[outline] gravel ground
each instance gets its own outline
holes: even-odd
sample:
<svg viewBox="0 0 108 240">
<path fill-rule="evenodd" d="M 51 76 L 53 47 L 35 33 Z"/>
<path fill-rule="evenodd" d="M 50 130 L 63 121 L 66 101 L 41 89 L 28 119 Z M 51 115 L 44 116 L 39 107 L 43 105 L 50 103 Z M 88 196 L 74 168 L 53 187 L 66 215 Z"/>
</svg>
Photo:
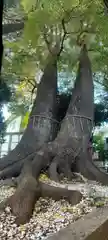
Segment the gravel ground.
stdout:
<svg viewBox="0 0 108 240">
<path fill-rule="evenodd" d="M 92 211 L 94 207 L 103 205 L 102 202 L 98 202 L 98 205 L 94 204 L 94 198 L 97 197 L 104 197 L 104 196 L 108 197 L 108 187 L 104 187 L 96 183 L 80 183 L 76 182 L 78 183 L 69 183 L 68 188 L 71 189 L 78 189 L 84 194 L 84 198 L 83 199 L 79 204 L 75 206 L 71 206 L 69 203 L 64 200 L 61 200 L 57 202 L 51 199 L 45 199 L 41 198 L 36 202 L 34 212 L 32 217 L 29 223 L 17 227 L 15 223 L 15 219 L 16 218 L 11 215 L 9 207 L 6 208 L 4 212 L 0 214 L 0 239 L 3 240 L 10 240 L 14 239 L 18 240 L 22 239 L 27 240 L 38 240 L 45 239 L 50 235 L 56 232 L 70 224 L 71 222 L 75 221 L 85 214 L 86 214 Z M 14 188 L 11 188 L 7 186 L 4 186 L 0 187 L 0 201 L 13 194 L 15 190 Z M 67 184 L 59 184 L 52 182 L 47 179 L 46 181 L 52 184 L 57 186 L 58 185 L 63 187 L 67 187 Z"/>
<path fill-rule="evenodd" d="M 86 197 L 88 197 L 89 195 L 90 198 L 95 197 L 108 198 L 108 186 L 104 186 L 99 183 L 95 181 L 92 181 L 85 179 L 85 182 L 76 180 L 74 180 L 71 182 L 67 182 L 67 179 L 64 180 L 59 183 L 54 182 L 49 179 L 48 179 L 43 173 L 41 177 L 40 175 L 40 180 L 45 182 L 49 184 L 54 186 L 65 187 L 69 189 L 70 190 L 78 190 Z"/>
</svg>

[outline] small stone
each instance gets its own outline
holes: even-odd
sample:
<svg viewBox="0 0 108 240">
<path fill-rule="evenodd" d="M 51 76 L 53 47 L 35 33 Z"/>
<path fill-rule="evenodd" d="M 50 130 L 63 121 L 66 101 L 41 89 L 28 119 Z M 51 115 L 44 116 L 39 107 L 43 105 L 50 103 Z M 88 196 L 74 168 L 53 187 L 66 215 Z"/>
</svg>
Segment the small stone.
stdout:
<svg viewBox="0 0 108 240">
<path fill-rule="evenodd" d="M 83 192 L 84 196 L 84 197 L 80 202 L 80 203 L 74 206 L 70 204 L 65 200 L 55 201 L 51 199 L 45 198 L 46 199 L 41 198 L 36 202 L 34 211 L 31 220 L 26 224 L 21 227 L 17 227 L 15 223 L 15 218 L 11 213 L 10 208 L 6 208 L 4 213 L 0 213 L 0 239 L 4 239 L 17 240 L 22 239 L 26 240 L 45 239 L 49 236 L 50 236 L 54 233 L 67 226 L 74 221 L 78 219 L 82 216 L 92 211 L 92 210 L 94 206 L 94 194 L 97 198 L 100 194 L 105 196 L 105 194 L 106 194 L 108 198 L 108 187 L 103 187 L 99 185 L 99 184 L 95 182 L 96 183 L 88 183 L 84 184 L 78 183 L 69 183 L 70 185 L 70 189 L 75 188 L 73 189 L 78 189 L 79 192 Z M 4 186 L 6 187 L 0 187 L 0 201 L 5 199 L 7 197 L 12 195 L 15 190 L 15 189 L 11 188 Z M 50 180 L 48 180 L 49 184 L 51 185 L 51 184 L 55 186 L 61 186 L 61 184 L 55 183 Z M 108 200 L 107 198 L 106 204 L 108 204 Z M 90 196 L 90 193 L 92 193 L 93 196 Z M 64 182 L 63 181 L 62 188 L 64 184 Z"/>
<path fill-rule="evenodd" d="M 0 223 L 0 229 L 4 228 L 3 227 L 3 223 Z"/>
<path fill-rule="evenodd" d="M 10 213 L 11 211 L 10 207 L 8 205 L 5 209 L 6 214 L 7 213 Z"/>
<path fill-rule="evenodd" d="M 11 229 L 7 234 L 8 237 L 12 237 L 13 235 L 13 233 Z"/>
<path fill-rule="evenodd" d="M 12 226 L 14 228 L 18 227 L 16 226 L 18 225 L 14 223 Z"/>
<path fill-rule="evenodd" d="M 36 238 L 36 236 L 32 235 L 30 236 L 30 240 L 35 240 Z"/>
</svg>

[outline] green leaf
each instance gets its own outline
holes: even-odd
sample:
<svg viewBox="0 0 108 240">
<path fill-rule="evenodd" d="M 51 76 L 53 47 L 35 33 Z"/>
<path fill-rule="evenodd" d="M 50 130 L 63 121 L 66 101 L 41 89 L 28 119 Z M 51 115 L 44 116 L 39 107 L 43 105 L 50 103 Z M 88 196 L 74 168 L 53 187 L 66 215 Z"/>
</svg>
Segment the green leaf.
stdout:
<svg viewBox="0 0 108 240">
<path fill-rule="evenodd" d="M 26 12 L 30 12 L 28 11 L 32 10 L 32 8 L 36 6 L 36 0 L 21 0 L 21 3 L 25 11 Z"/>
<path fill-rule="evenodd" d="M 28 112 L 26 112 L 26 113 L 22 120 L 21 124 L 21 128 L 24 128 L 24 130 L 27 126 L 29 118 L 30 113 Z"/>
</svg>

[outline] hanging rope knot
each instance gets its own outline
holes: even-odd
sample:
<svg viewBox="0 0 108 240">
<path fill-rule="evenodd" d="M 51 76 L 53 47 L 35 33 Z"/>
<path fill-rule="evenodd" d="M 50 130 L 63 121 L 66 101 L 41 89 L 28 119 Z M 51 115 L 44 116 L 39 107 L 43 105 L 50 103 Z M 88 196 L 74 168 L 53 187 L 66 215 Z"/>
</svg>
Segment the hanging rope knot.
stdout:
<svg viewBox="0 0 108 240">
<path fill-rule="evenodd" d="M 33 117 L 33 126 L 35 126 L 35 121 L 37 117 L 39 121 L 40 118 L 41 119 L 47 119 L 53 122 L 54 123 L 59 125 L 60 124 L 58 120 L 57 122 L 57 120 L 47 116 L 43 115 L 39 114 L 41 115 L 32 115 L 30 118 L 32 119 Z"/>
</svg>

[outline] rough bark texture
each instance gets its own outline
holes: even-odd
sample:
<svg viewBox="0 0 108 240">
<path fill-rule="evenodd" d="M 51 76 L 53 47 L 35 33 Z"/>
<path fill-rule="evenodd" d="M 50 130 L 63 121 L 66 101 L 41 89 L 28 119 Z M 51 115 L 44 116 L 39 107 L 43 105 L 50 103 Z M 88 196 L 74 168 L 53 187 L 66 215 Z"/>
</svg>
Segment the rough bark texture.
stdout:
<svg viewBox="0 0 108 240">
<path fill-rule="evenodd" d="M 37 182 L 36 177 L 39 175 L 40 171 L 39 167 L 37 171 L 36 167 L 35 169 L 36 165 L 35 159 L 31 166 L 28 162 L 25 166 L 18 182 L 18 186 L 17 190 L 13 196 L 8 199 L 5 205 L 6 207 L 6 204 L 11 207 L 12 214 L 13 213 L 16 217 L 16 222 L 18 225 L 21 224 L 28 222 L 32 214 L 36 200 L 40 197 L 50 197 L 54 199 L 55 200 L 59 200 L 62 198 L 66 199 L 68 201 L 73 205 L 74 205 L 80 202 L 82 198 L 82 194 L 80 192 L 76 191 L 71 191 L 67 189 L 63 188 L 54 187 L 46 184 Z M 41 156 L 39 160 L 41 161 Z"/>
<path fill-rule="evenodd" d="M 40 196 L 39 187 L 36 180 L 39 177 L 40 171 L 50 165 L 50 176 L 56 180 L 58 177 L 57 170 L 65 169 L 64 173 L 70 175 L 71 163 L 75 161 L 76 156 L 83 152 L 83 143 L 87 144 L 85 141 L 85 137 L 87 141 L 90 135 L 91 119 L 93 110 L 91 106 L 88 112 L 88 103 L 92 101 L 91 89 L 92 91 L 91 82 L 88 85 L 85 78 L 90 76 L 89 82 L 91 79 L 91 73 L 88 67 L 86 72 L 87 76 L 84 75 L 85 72 L 83 68 L 84 64 L 88 64 L 88 58 L 86 48 L 84 47 L 81 52 L 80 60 L 80 64 L 79 68 L 78 75 L 72 97 L 68 108 L 67 113 L 62 123 L 59 133 L 54 142 L 50 142 L 38 151 L 35 156 L 31 163 L 31 159 L 26 160 L 19 178 L 18 187 L 14 195 L 9 199 L 8 203 L 11 207 L 12 211 L 17 217 L 17 223 L 23 223 L 26 221 L 28 221 L 32 213 L 36 199 Z M 36 104 L 36 111 L 40 113 L 40 109 L 45 109 L 47 103 L 47 108 L 46 110 L 49 114 L 49 102 L 45 101 L 45 107 L 40 94 L 37 100 L 41 105 L 41 107 Z M 86 91 L 89 88 L 90 93 L 88 94 L 84 91 L 85 85 L 86 83 Z M 49 85 L 47 85 L 46 82 L 44 87 L 49 89 Z M 24 144 L 28 145 L 28 137 L 27 140 Z M 35 108 L 35 106 L 31 114 L 32 116 Z M 53 194 L 50 190 L 50 196 Z M 29 123 L 27 130 L 30 125 L 30 120 Z M 51 95 L 48 100 L 50 101 Z M 50 90 L 49 94 L 50 96 L 51 92 Z M 40 133 L 40 127 L 39 130 Z"/>
<path fill-rule="evenodd" d="M 84 165 L 86 161 L 86 154 L 87 144 L 89 140 L 92 124 L 91 124 L 93 117 L 93 104 L 91 104 L 93 100 L 93 87 L 90 64 L 87 54 L 86 46 L 83 46 L 81 53 L 79 70 L 71 100 L 65 117 L 62 123 L 60 131 L 54 142 L 50 142 L 56 137 L 56 131 L 53 124 L 58 125 L 53 119 L 55 118 L 55 107 L 57 87 L 57 61 L 50 59 L 50 61 L 45 69 L 44 74 L 39 85 L 38 90 L 37 97 L 36 97 L 27 128 L 20 142 L 14 150 L 10 152 L 8 156 L 0 160 L 0 177 L 2 178 L 16 176 L 21 172 L 17 182 L 18 186 L 15 194 L 5 201 L 0 207 L 4 208 L 8 204 L 11 208 L 11 210 L 16 217 L 17 224 L 23 224 L 29 221 L 33 211 L 36 200 L 41 196 L 44 197 L 51 197 L 56 200 L 63 198 L 67 199 L 72 204 L 76 204 L 82 199 L 82 193 L 75 191 L 69 191 L 68 189 L 58 188 L 39 183 L 37 180 L 42 169 L 49 167 L 50 171 L 49 171 L 52 178 L 58 179 L 58 172 L 63 171 L 67 176 L 71 176 L 71 166 L 75 161 L 77 156 L 79 157 L 78 166 L 80 171 L 84 170 Z M 87 169 L 91 167 L 90 162 L 87 157 Z M 93 169 L 94 176 L 97 171 Z M 36 152 L 41 146 L 42 148 L 36 153 Z M 83 170 L 82 168 L 81 161 L 83 164 Z M 83 160 L 83 154 L 85 158 Z"/>
<path fill-rule="evenodd" d="M 36 97 L 30 117 L 28 125 L 20 142 L 13 151 L 10 152 L 8 156 L 5 157 L 0 160 L 0 170 L 2 170 L 7 167 L 11 166 L 16 163 L 30 155 L 38 149 L 46 142 L 51 141 L 53 140 L 56 134 L 57 126 L 58 124 L 55 118 L 56 112 L 55 113 L 56 108 L 56 104 L 57 84 L 57 65 L 56 61 L 51 61 L 51 58 L 50 61 L 46 67 L 40 83 L 38 87 L 37 95 Z M 2 174 L 1 177 L 5 177 Z M 17 172 L 19 171 L 16 168 Z"/>
<path fill-rule="evenodd" d="M 108 174 L 98 168 L 94 163 L 92 159 L 91 154 L 87 151 L 86 151 L 77 159 L 76 164 L 76 171 L 79 172 L 88 179 L 91 180 L 93 180 L 99 182 L 104 185 L 108 185 Z"/>
<path fill-rule="evenodd" d="M 50 197 L 54 199 L 55 200 L 59 200 L 62 198 L 66 199 L 66 200 L 73 205 L 77 204 L 81 201 L 82 197 L 82 195 L 79 191 L 69 190 L 64 188 L 60 188 L 48 185 L 40 182 L 40 183 L 36 180 L 40 174 L 40 170 L 48 163 L 48 158 L 49 160 L 51 156 L 52 157 L 50 150 L 51 150 L 51 147 L 49 147 L 49 152 L 44 150 L 44 159 L 42 153 L 42 151 L 38 152 L 38 159 L 39 163 L 37 166 L 37 158 L 34 158 L 32 165 L 29 161 L 25 163 L 24 168 L 23 166 L 22 172 L 17 182 L 18 183 L 18 187 L 14 195 L 12 196 L 3 203 L 0 204 L 0 208 L 1 210 L 5 208 L 6 206 L 7 205 L 11 207 L 12 214 L 13 213 L 16 217 L 16 223 L 19 225 L 28 222 L 32 214 L 36 200 L 40 197 Z"/>
<path fill-rule="evenodd" d="M 83 137 L 83 148 L 78 157 L 77 155 L 76 162 L 76 171 L 81 173 L 82 175 L 91 180 L 95 180 L 102 183 L 103 184 L 108 184 L 108 174 L 107 174 L 101 170 L 93 163 L 92 156 L 88 150 L 87 145 L 89 142 L 90 134 L 92 129 L 92 125 L 93 124 L 89 124 L 89 120 L 86 119 L 85 126 L 84 124 L 84 129 L 87 129 L 87 123 L 89 128 L 90 128 Z M 86 56 L 88 55 L 83 55 L 82 61 L 80 61 L 80 80 L 83 84 L 83 102 L 82 102 L 86 118 L 91 118 L 91 123 L 93 122 L 93 115 L 94 111 L 93 110 L 94 103 L 93 92 L 94 94 L 93 87 L 93 82 L 91 72 L 91 65 L 88 57 Z"/>
<path fill-rule="evenodd" d="M 16 217 L 16 223 L 19 225 L 28 222 L 33 212 L 34 206 L 37 199 L 40 197 L 46 198 L 45 197 L 51 198 L 57 201 L 61 199 L 62 198 L 67 200 L 70 204 L 74 205 L 78 204 L 81 200 L 82 199 L 82 195 L 79 191 L 75 190 L 70 190 L 63 188 L 51 186 L 43 183 L 39 183 L 37 184 L 36 180 L 32 178 L 28 178 L 23 184 L 24 190 L 26 190 L 25 196 L 22 190 L 22 192 L 18 189 L 20 192 L 17 191 L 15 195 L 14 195 L 9 199 L 5 205 L 6 206 L 7 205 L 11 207 L 12 211 L 12 212 Z M 20 193 L 20 197 L 19 199 L 19 195 Z M 17 198 L 18 196 L 18 200 Z M 20 205 L 20 209 L 19 207 Z"/>
<path fill-rule="evenodd" d="M 75 84 L 74 89 L 72 93 L 72 97 L 65 117 L 63 121 L 62 122 L 60 131 L 56 138 L 55 142 L 58 147 L 58 151 L 54 160 L 52 164 L 53 164 L 53 170 L 50 175 L 55 174 L 51 177 L 54 179 L 58 179 L 57 178 L 56 172 L 58 166 L 60 169 L 63 165 L 63 167 L 66 172 L 66 166 L 68 170 L 69 170 L 71 165 L 80 154 L 87 149 L 92 128 L 92 127 L 94 107 L 93 99 L 94 101 L 93 94 L 94 94 L 93 87 L 93 83 L 91 69 L 91 65 L 88 56 L 86 48 L 86 46 L 84 46 L 81 51 L 80 58 L 78 73 Z M 69 171 L 67 171 L 67 175 L 71 175 Z M 55 166 L 54 164 L 55 161 Z"/>
<path fill-rule="evenodd" d="M 49 173 L 51 178 L 58 181 L 58 173 L 63 172 L 66 176 L 71 177 L 71 167 L 76 164 L 76 169 L 87 178 L 102 181 L 100 182 L 107 183 L 108 176 L 100 171 L 97 167 L 95 167 L 91 160 L 87 150 L 92 128 L 93 116 L 94 109 L 93 108 L 94 104 L 93 103 L 93 83 L 91 69 L 91 65 L 88 56 L 86 46 L 83 46 L 80 56 L 78 74 L 70 103 L 65 117 L 62 122 L 60 130 L 57 136 L 52 143 L 49 138 L 51 131 L 52 130 L 48 131 L 48 120 L 43 130 L 44 134 L 38 140 L 40 147 L 46 141 L 50 141 L 45 144 L 40 150 L 35 153 L 35 147 L 31 150 L 34 150 L 33 154 L 30 158 L 28 157 L 24 163 L 22 168 L 18 165 L 21 170 L 22 170 L 18 180 L 18 185 L 17 189 L 15 193 L 7 202 L 10 207 L 12 211 L 16 216 L 16 220 L 17 224 L 24 223 L 28 221 L 32 213 L 36 199 L 37 199 L 41 196 L 47 196 L 55 198 L 63 197 L 67 197 L 67 199 L 73 201 L 74 204 L 81 200 L 81 194 L 77 192 L 71 193 L 65 190 L 59 190 L 56 195 L 56 191 L 55 188 L 51 187 L 46 188 L 39 184 L 37 180 L 42 169 L 46 170 L 45 169 L 49 167 Z M 40 91 L 46 90 L 47 94 L 46 98 L 42 97 L 41 99 L 40 93 L 37 98 L 37 102 L 32 111 L 29 123 L 26 132 L 31 132 L 31 122 L 30 122 L 35 111 L 40 114 L 42 109 L 42 113 L 46 110 L 45 114 L 49 114 L 50 110 L 50 102 L 54 103 L 51 96 L 51 91 L 48 91 L 47 88 L 52 90 L 52 82 L 51 84 L 51 88 L 49 86 L 49 80 L 47 86 L 47 80 L 44 86 L 40 84 Z M 24 151 L 28 146 L 29 139 L 24 137 L 22 146 Z M 50 66 L 51 74 L 55 72 L 55 66 L 51 63 L 51 68 Z M 0 168 L 3 169 L 3 161 L 1 161 Z M 36 143 L 30 139 L 31 142 L 30 145 Z M 39 125 L 39 135 L 41 132 L 41 128 Z M 33 129 L 32 135 L 35 134 L 35 129 Z M 38 131 L 36 128 L 36 136 L 38 136 Z M 25 133 L 25 136 L 30 136 L 30 134 Z M 43 98 L 46 100 L 44 106 Z M 7 170 L 11 171 L 11 167 Z M 1 176 L 3 176 L 3 172 L 1 172 Z M 55 88 L 55 82 L 53 86 Z M 5 177 L 7 175 L 4 173 Z"/>
</svg>

